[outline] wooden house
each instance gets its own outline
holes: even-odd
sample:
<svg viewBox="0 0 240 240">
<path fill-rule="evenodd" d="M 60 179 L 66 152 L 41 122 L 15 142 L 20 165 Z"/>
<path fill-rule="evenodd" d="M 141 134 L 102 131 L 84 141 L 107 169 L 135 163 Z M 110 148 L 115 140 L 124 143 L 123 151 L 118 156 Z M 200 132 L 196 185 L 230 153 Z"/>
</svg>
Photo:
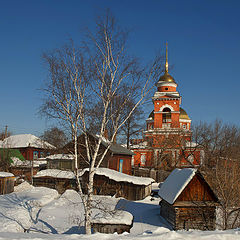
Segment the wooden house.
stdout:
<svg viewBox="0 0 240 240">
<path fill-rule="evenodd" d="M 15 178 L 13 174 L 8 172 L 0 172 L 0 195 L 5 194 L 6 194 L 10 193 L 14 191 L 14 186 Z"/>
<path fill-rule="evenodd" d="M 132 176 L 118 172 L 117 171 L 105 168 L 98 168 L 94 176 L 94 195 L 107 195 L 119 197 L 123 197 L 129 200 L 141 200 L 150 195 L 151 194 L 153 179 L 149 178 L 140 177 Z M 81 174 L 81 179 L 83 190 L 83 192 L 87 193 L 87 185 L 86 185 L 88 177 L 88 169 L 84 169 Z"/>
<path fill-rule="evenodd" d="M 113 143 L 110 147 L 101 164 L 100 167 L 113 169 L 113 170 L 130 175 L 132 175 L 132 164 L 131 166 L 132 157 L 134 154 L 132 151 L 124 147 L 119 144 Z M 78 137 L 78 147 L 79 159 L 78 161 L 79 165 L 79 169 L 82 169 L 90 167 L 89 166 L 87 162 L 87 157 L 85 145 L 84 135 L 82 135 Z M 106 149 L 110 144 L 107 139 L 103 140 L 100 146 L 98 157 L 97 160 L 97 163 Z M 74 143 L 70 141 L 61 151 L 67 154 L 75 152 L 74 151 Z M 98 141 L 98 137 L 94 135 L 90 134 L 88 135 L 89 139 L 89 143 L 90 149 L 95 147 Z M 63 161 L 65 161 L 64 158 Z"/>
<path fill-rule="evenodd" d="M 175 169 L 162 184 L 159 191 L 159 196 L 163 199 L 160 203 L 160 212 L 161 216 L 165 218 L 172 226 L 174 230 L 185 229 L 215 230 L 216 218 L 216 207 L 218 204 L 218 199 L 200 172 L 195 169 L 189 168 L 183 169 Z"/>
</svg>

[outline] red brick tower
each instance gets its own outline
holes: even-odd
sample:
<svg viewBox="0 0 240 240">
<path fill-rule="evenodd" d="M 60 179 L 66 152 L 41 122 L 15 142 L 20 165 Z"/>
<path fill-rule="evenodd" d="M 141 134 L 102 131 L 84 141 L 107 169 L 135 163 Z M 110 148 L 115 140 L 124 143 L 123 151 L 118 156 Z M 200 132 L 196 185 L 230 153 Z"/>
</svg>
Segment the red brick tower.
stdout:
<svg viewBox="0 0 240 240">
<path fill-rule="evenodd" d="M 144 136 L 142 144 L 132 145 L 131 149 L 135 152 L 134 165 L 143 166 L 154 166 L 158 165 L 158 159 L 164 159 L 167 155 L 174 159 L 174 162 L 178 161 L 177 166 L 179 167 L 188 165 L 184 159 L 180 160 L 184 144 L 184 158 L 190 158 L 193 165 L 200 165 L 200 151 L 194 150 L 194 155 L 192 151 L 193 147 L 193 143 L 191 143 L 191 120 L 185 111 L 180 107 L 182 98 L 177 90 L 177 84 L 172 76 L 168 72 L 168 50 L 166 44 L 166 54 L 165 73 L 161 76 L 156 84 L 157 90 L 152 98 L 154 109 L 151 113 L 146 121 L 146 131 L 144 131 Z"/>
</svg>

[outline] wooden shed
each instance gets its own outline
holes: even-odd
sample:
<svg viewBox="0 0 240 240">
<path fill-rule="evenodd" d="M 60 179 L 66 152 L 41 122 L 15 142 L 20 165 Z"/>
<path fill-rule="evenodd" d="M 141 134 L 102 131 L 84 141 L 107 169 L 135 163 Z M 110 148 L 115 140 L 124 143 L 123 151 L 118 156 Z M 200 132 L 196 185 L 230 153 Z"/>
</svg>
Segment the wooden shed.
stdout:
<svg viewBox="0 0 240 240">
<path fill-rule="evenodd" d="M 91 221 L 93 232 L 109 233 L 113 233 L 118 232 L 116 233 L 121 234 L 124 232 L 129 232 L 133 225 L 133 217 L 131 213 L 121 210 L 115 210 L 117 211 L 107 213 L 105 212 L 101 212 L 101 211 L 97 214 L 95 215 Z"/>
<path fill-rule="evenodd" d="M 106 168 L 98 168 L 94 176 L 94 195 L 107 195 L 119 197 L 123 197 L 129 200 L 141 200 L 150 195 L 151 194 L 153 179 L 149 178 L 140 177 L 132 176 L 122 173 Z M 84 169 L 81 174 L 82 174 L 81 180 L 83 189 L 83 193 L 87 191 L 87 184 L 86 186 L 88 175 L 88 169 Z"/>
<path fill-rule="evenodd" d="M 200 172 L 195 169 L 191 168 L 187 168 L 183 169 L 175 169 L 168 177 L 161 186 L 159 192 L 159 196 L 163 199 L 160 203 L 160 213 L 172 226 L 174 230 L 184 229 L 215 230 L 216 220 L 216 207 L 218 204 L 218 199 L 208 184 L 200 173 Z"/>
<path fill-rule="evenodd" d="M 8 172 L 0 172 L 0 195 L 6 194 L 10 193 L 14 191 L 14 186 L 15 178 L 13 174 Z"/>
<path fill-rule="evenodd" d="M 72 189 L 76 190 L 77 189 L 76 185 L 76 181 L 74 173 L 70 171 L 64 171 L 57 169 L 48 169 L 40 171 L 33 177 L 33 185 L 39 187 L 41 186 L 50 188 L 55 189 L 61 194 L 65 192 L 68 189 Z"/>
</svg>

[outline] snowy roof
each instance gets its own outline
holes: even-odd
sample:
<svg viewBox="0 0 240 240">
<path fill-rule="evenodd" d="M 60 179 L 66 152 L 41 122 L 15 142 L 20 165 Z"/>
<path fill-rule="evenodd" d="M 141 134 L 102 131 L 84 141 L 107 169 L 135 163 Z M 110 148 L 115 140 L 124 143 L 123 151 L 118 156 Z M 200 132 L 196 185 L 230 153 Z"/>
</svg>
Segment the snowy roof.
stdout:
<svg viewBox="0 0 240 240">
<path fill-rule="evenodd" d="M 70 171 L 64 171 L 57 169 L 47 169 L 45 170 L 44 170 L 37 172 L 38 173 L 34 176 L 35 178 L 40 177 L 48 177 L 61 178 L 74 179 L 75 177 L 74 173 Z"/>
<path fill-rule="evenodd" d="M 96 168 L 95 174 L 100 175 L 106 176 L 107 177 L 118 182 L 127 182 L 132 183 L 136 185 L 149 185 L 153 182 L 155 182 L 155 180 L 151 178 L 140 177 L 132 176 L 122 173 L 116 171 L 111 169 L 105 168 L 98 168 L 97 170 Z M 88 172 L 88 168 L 85 168 L 84 170 L 80 172 L 81 177 L 87 170 Z"/>
<path fill-rule="evenodd" d="M 68 160 L 73 160 L 74 159 L 74 155 L 72 154 L 53 154 L 55 155 L 50 155 L 46 157 L 46 159 L 55 160 L 61 159 Z"/>
<path fill-rule="evenodd" d="M 91 222 L 94 223 L 111 224 L 118 224 L 131 225 L 133 220 L 133 215 L 130 213 L 126 211 L 120 210 L 116 210 L 113 212 L 109 212 L 109 213 L 104 211 L 100 211 L 94 216 L 93 217 Z"/>
<path fill-rule="evenodd" d="M 166 180 L 164 181 L 159 190 L 159 196 L 166 201 L 172 205 L 185 188 L 192 179 L 194 176 L 197 170 L 198 169 L 189 168 L 185 168 L 183 169 L 177 169 L 173 170 Z"/>
<path fill-rule="evenodd" d="M 40 161 L 34 161 L 24 160 L 24 161 L 20 159 L 17 157 L 11 157 L 12 161 L 11 166 L 20 167 L 30 167 L 32 166 L 32 162 L 33 163 L 33 167 L 39 167 L 40 165 L 47 164 L 47 161 L 44 160 Z"/>
<path fill-rule="evenodd" d="M 133 144 L 129 147 L 132 149 L 137 149 L 135 148 L 139 149 L 140 148 L 145 149 L 146 148 L 148 144 L 147 141 L 143 141 L 145 142 L 142 142 L 138 144 Z"/>
<path fill-rule="evenodd" d="M 46 149 L 54 149 L 55 147 L 47 142 L 42 140 L 39 138 L 31 134 L 20 134 L 18 135 L 13 135 L 3 140 L 2 145 L 2 147 L 9 148 L 19 148 L 32 147 Z"/>
<path fill-rule="evenodd" d="M 0 177 L 13 177 L 15 176 L 11 173 L 7 172 L 0 172 Z"/>
</svg>

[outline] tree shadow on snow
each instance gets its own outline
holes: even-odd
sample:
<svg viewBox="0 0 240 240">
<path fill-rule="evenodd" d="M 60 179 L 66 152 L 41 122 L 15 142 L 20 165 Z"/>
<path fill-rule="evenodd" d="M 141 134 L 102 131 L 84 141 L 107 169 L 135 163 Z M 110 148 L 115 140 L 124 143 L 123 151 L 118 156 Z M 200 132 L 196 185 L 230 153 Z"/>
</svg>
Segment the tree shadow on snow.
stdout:
<svg viewBox="0 0 240 240">
<path fill-rule="evenodd" d="M 34 203 L 35 198 L 30 197 L 20 196 L 19 195 L 15 193 L 10 193 L 12 194 L 7 194 L 0 197 L 0 206 L 6 209 L 6 211 L 5 212 L 1 211 L 0 213 L 0 217 L 11 221 L 16 223 L 21 227 L 24 232 L 29 232 L 31 231 L 36 232 L 47 233 L 58 234 L 57 230 L 45 221 L 40 219 L 39 218 L 40 213 L 42 208 L 38 206 L 37 207 Z M 25 225 L 23 220 L 17 216 L 15 211 L 16 211 L 23 209 L 26 210 L 26 214 L 28 214 L 28 216 L 33 225 L 38 223 L 39 222 L 40 222 L 47 227 L 50 231 L 46 232 L 41 229 L 36 228 L 36 226 L 27 226 Z M 9 210 L 12 209 L 12 211 Z"/>
<path fill-rule="evenodd" d="M 167 228 L 171 230 L 172 228 L 164 218 L 160 216 L 160 206 L 158 205 L 150 204 L 141 202 L 137 202 L 129 201 L 125 199 L 120 199 L 116 205 L 116 209 L 121 210 L 123 210 L 131 213 L 134 217 L 134 222 L 144 223 L 147 224 L 159 227 L 163 227 Z"/>
<path fill-rule="evenodd" d="M 85 234 L 85 230 L 84 226 L 79 226 L 81 227 L 77 226 L 72 226 L 72 227 L 62 234 Z"/>
</svg>

